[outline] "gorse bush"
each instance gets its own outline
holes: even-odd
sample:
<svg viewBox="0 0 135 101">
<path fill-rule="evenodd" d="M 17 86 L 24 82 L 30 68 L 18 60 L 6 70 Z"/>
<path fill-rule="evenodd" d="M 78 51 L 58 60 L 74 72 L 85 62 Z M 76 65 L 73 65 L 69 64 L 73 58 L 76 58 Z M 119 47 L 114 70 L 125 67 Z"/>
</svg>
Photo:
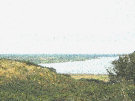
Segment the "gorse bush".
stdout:
<svg viewBox="0 0 135 101">
<path fill-rule="evenodd" d="M 116 84 L 103 82 L 103 81 L 91 79 L 91 80 L 86 79 L 76 80 L 72 78 L 68 75 L 58 74 L 49 69 L 34 65 L 29 65 L 25 62 L 22 62 L 10 60 L 1 59 L 0 62 L 0 101 L 125 101 L 134 101 L 135 97 L 135 86 L 133 85 L 117 83 Z"/>
</svg>

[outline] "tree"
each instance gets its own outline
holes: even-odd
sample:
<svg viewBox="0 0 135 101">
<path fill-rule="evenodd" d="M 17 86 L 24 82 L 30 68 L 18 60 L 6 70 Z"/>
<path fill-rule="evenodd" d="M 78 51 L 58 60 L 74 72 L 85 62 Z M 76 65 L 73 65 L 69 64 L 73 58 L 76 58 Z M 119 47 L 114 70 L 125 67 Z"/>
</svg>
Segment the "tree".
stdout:
<svg viewBox="0 0 135 101">
<path fill-rule="evenodd" d="M 127 55 L 119 56 L 119 59 L 112 62 L 113 66 L 113 67 L 114 68 L 110 69 L 107 70 L 109 74 L 110 80 L 114 82 L 115 80 L 115 82 L 123 80 L 132 81 L 133 81 L 135 85 L 135 52 L 132 53 Z"/>
</svg>

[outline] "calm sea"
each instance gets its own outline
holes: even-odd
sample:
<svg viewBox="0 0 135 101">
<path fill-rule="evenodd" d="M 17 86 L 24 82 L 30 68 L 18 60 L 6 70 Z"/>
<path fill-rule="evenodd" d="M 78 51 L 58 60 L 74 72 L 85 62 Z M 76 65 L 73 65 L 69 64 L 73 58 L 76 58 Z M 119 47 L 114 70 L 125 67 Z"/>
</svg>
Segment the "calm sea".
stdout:
<svg viewBox="0 0 135 101">
<path fill-rule="evenodd" d="M 58 63 L 44 64 L 38 64 L 40 65 L 48 67 L 51 67 L 56 69 L 57 73 L 62 73 L 77 74 L 107 74 L 107 73 L 106 69 L 113 66 L 111 63 L 112 61 L 118 59 L 118 57 L 101 57 L 99 58 L 94 59 L 83 61 L 67 62 L 62 63 Z"/>
</svg>

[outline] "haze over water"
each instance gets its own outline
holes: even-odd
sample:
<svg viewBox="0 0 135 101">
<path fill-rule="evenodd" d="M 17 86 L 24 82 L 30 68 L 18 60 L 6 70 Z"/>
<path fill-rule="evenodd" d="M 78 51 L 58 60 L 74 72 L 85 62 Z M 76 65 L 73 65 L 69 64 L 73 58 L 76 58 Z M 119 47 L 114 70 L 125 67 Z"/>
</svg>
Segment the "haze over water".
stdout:
<svg viewBox="0 0 135 101">
<path fill-rule="evenodd" d="M 52 68 L 56 69 L 57 73 L 63 73 L 67 74 L 65 73 L 74 74 L 107 74 L 107 73 L 106 69 L 112 66 L 111 62 L 116 59 L 118 59 L 118 57 L 99 57 L 101 58 L 94 59 L 83 61 L 68 62 L 60 63 L 43 64 L 40 64 L 40 65 L 48 67 L 54 67 Z"/>
</svg>

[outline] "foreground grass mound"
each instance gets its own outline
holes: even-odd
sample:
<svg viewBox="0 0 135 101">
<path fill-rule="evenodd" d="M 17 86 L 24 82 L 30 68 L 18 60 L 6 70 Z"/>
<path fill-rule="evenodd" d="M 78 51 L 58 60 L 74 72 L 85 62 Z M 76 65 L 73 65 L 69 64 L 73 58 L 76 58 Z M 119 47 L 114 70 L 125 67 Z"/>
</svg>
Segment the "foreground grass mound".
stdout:
<svg viewBox="0 0 135 101">
<path fill-rule="evenodd" d="M 134 91 L 135 93 L 135 89 L 134 85 L 130 85 L 122 83 L 113 84 L 104 82 L 102 81 L 94 80 L 90 80 L 84 79 L 76 80 L 67 75 L 58 74 L 50 69 L 48 68 L 44 68 L 40 66 L 31 63 L 25 62 L 15 61 L 11 60 L 1 59 L 0 62 L 0 101 L 125 101 L 135 101 L 135 96 Z"/>
</svg>

